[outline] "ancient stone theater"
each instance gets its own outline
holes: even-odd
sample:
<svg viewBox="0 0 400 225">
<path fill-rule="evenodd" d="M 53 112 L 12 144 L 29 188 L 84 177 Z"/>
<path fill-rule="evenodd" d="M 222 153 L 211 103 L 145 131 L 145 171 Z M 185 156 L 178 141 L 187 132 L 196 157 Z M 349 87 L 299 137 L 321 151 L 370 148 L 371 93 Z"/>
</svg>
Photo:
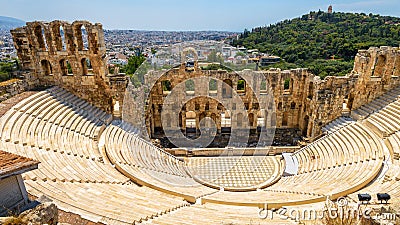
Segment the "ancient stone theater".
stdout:
<svg viewBox="0 0 400 225">
<path fill-rule="evenodd" d="M 8 106 L 0 120 L 0 150 L 39 161 L 38 169 L 26 172 L 22 175 L 28 194 L 36 197 L 45 196 L 56 204 L 59 209 L 78 216 L 84 220 L 101 224 L 299 224 L 303 218 L 261 217 L 266 212 L 273 213 L 281 209 L 326 209 L 327 204 L 344 203 L 356 207 L 362 204 L 359 194 L 368 194 L 372 197 L 369 207 L 380 209 L 381 201 L 375 197 L 377 193 L 389 193 L 390 207 L 400 209 L 400 147 L 400 89 L 399 85 L 400 65 L 400 49 L 396 47 L 376 47 L 358 51 L 352 72 L 345 76 L 320 78 L 305 69 L 253 71 L 223 69 L 213 70 L 202 67 L 194 47 L 182 49 L 180 63 L 167 70 L 148 71 L 142 87 L 132 87 L 129 77 L 121 73 L 109 74 L 106 62 L 107 57 L 102 24 L 83 21 L 54 21 L 50 22 L 28 22 L 25 26 L 11 31 L 22 69 L 22 79 L 5 90 L 10 99 L 21 98 Z M 184 56 L 189 54 L 194 56 L 189 62 Z"/>
</svg>

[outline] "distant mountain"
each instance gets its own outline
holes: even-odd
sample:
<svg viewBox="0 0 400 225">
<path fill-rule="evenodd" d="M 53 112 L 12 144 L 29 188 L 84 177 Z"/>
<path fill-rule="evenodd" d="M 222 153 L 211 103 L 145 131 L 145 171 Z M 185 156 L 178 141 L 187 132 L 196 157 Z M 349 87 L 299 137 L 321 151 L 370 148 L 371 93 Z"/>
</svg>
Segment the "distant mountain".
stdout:
<svg viewBox="0 0 400 225">
<path fill-rule="evenodd" d="M 14 18 L 2 16 L 0 16 L 0 30 L 8 30 L 13 29 L 17 27 L 24 26 L 25 24 L 25 22 L 21 20 Z"/>
</svg>

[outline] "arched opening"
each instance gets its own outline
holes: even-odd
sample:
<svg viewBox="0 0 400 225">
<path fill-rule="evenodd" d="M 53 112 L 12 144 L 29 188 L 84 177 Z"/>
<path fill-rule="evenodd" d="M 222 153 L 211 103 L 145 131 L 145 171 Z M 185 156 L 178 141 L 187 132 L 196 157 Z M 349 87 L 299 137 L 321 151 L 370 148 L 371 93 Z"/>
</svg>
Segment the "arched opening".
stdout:
<svg viewBox="0 0 400 225">
<path fill-rule="evenodd" d="M 292 102 L 290 107 L 291 109 L 295 109 L 296 107 L 296 103 L 294 102 Z"/>
<path fill-rule="evenodd" d="M 163 94 L 168 94 L 170 93 L 172 89 L 171 82 L 169 80 L 165 80 L 161 82 L 161 83 Z"/>
<path fill-rule="evenodd" d="M 83 58 L 82 57 L 81 62 L 82 75 L 93 75 L 93 71 L 92 66 L 90 61 L 91 60 L 87 58 Z"/>
<path fill-rule="evenodd" d="M 88 50 L 89 48 L 88 33 L 86 28 L 85 25 L 81 24 L 81 25 L 74 26 L 74 31 L 76 38 L 78 51 Z"/>
<path fill-rule="evenodd" d="M 45 76 L 53 75 L 52 67 L 49 61 L 47 60 L 42 60 L 41 63 L 42 71 Z"/>
<path fill-rule="evenodd" d="M 67 50 L 65 38 L 65 33 L 64 29 L 61 25 L 57 24 L 52 27 L 54 39 L 57 51 L 63 51 Z"/>
<path fill-rule="evenodd" d="M 289 78 L 288 78 L 284 80 L 284 89 L 285 91 L 289 91 L 291 83 L 291 79 Z"/>
<path fill-rule="evenodd" d="M 223 98 L 232 98 L 232 81 L 228 79 L 227 79 L 223 81 L 222 94 Z"/>
<path fill-rule="evenodd" d="M 36 36 L 39 47 L 42 51 L 46 51 L 48 50 L 48 46 L 47 44 L 45 32 L 42 26 L 38 25 L 34 28 L 35 37 Z"/>
<path fill-rule="evenodd" d="M 191 79 L 185 81 L 186 94 L 189 95 L 194 95 L 195 93 L 195 84 L 193 80 Z"/>
<path fill-rule="evenodd" d="M 245 93 L 246 85 L 246 81 L 243 79 L 239 79 L 237 83 L 237 92 L 240 93 Z"/>
<path fill-rule="evenodd" d="M 61 59 L 59 63 L 60 65 L 60 69 L 62 76 L 73 75 L 72 69 L 71 65 L 68 60 L 62 59 Z"/>
<path fill-rule="evenodd" d="M 217 90 L 217 81 L 214 79 L 210 79 L 209 84 L 209 91 L 210 95 L 216 95 L 218 93 Z"/>
</svg>

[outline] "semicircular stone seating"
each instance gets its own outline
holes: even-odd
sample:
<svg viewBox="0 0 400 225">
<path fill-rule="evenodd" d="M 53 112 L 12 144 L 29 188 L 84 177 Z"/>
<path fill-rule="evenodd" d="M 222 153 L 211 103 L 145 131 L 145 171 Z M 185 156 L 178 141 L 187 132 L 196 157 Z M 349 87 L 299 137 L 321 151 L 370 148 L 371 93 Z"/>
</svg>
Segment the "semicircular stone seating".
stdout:
<svg viewBox="0 0 400 225">
<path fill-rule="evenodd" d="M 363 123 L 368 129 L 369 133 L 375 134 L 379 136 L 390 154 L 385 154 L 386 158 L 385 166 L 382 170 L 381 174 L 377 177 L 375 181 L 366 187 L 350 195 L 350 197 L 356 202 L 358 193 L 369 193 L 372 195 L 384 192 L 390 194 L 392 203 L 399 205 L 400 193 L 400 122 L 400 87 L 398 87 L 389 91 L 382 96 L 361 107 L 355 111 L 353 117 L 359 120 L 359 123 Z M 379 203 L 374 198 L 373 202 Z"/>
<path fill-rule="evenodd" d="M 239 159 L 222 157 L 218 159 L 190 158 L 185 160 L 174 156 L 158 148 L 138 136 L 129 124 L 112 120 L 111 116 L 59 87 L 53 87 L 27 98 L 10 109 L 0 118 L 0 149 L 35 159 L 40 161 L 39 169 L 26 173 L 24 177 L 28 192 L 36 196 L 44 194 L 53 200 L 61 209 L 78 214 L 91 221 L 109 224 L 126 224 L 139 223 L 172 224 L 182 220 L 182 224 L 194 224 L 189 220 L 217 222 L 225 221 L 242 222 L 249 218 L 243 215 L 235 220 L 230 216 L 236 212 L 249 212 L 259 207 L 278 208 L 283 206 L 300 205 L 324 201 L 328 197 L 334 199 L 363 190 L 374 191 L 386 187 L 393 194 L 400 197 L 398 182 L 398 167 L 400 135 L 397 124 L 390 121 L 385 129 L 390 130 L 390 137 L 383 139 L 365 120 L 371 118 L 388 122 L 380 116 L 370 115 L 357 121 L 335 128 L 325 136 L 292 154 L 292 158 L 299 163 L 298 173 L 290 176 L 281 176 L 285 164 L 276 158 L 254 157 Z M 392 116 L 395 120 L 400 111 L 396 104 L 391 102 L 384 105 L 380 102 L 384 117 Z M 384 142 L 391 153 L 393 164 L 382 176 L 382 167 L 384 159 Z M 377 177 L 385 181 L 366 186 Z M 235 168 L 227 173 L 220 173 L 227 168 Z M 251 190 L 239 191 L 250 186 Z M 202 166 L 206 164 L 214 165 L 211 167 Z"/>
</svg>

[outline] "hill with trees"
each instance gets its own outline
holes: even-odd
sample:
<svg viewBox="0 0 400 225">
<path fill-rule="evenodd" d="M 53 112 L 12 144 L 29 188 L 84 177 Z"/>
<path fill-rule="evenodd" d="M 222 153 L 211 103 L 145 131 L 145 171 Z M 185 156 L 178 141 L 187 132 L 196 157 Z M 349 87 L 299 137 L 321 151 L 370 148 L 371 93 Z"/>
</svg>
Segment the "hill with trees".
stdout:
<svg viewBox="0 0 400 225">
<path fill-rule="evenodd" d="M 308 13 L 296 19 L 285 20 L 269 26 L 253 28 L 252 31 L 245 30 L 238 39 L 232 40 L 232 44 L 246 47 L 248 49 L 257 49 L 262 52 L 280 56 L 284 61 L 280 63 L 271 65 L 271 67 L 276 67 L 286 69 L 297 67 L 307 67 L 314 73 L 324 78 L 327 75 L 338 76 L 344 75 L 351 71 L 353 64 L 354 57 L 359 49 L 367 49 L 372 46 L 399 46 L 400 42 L 400 18 L 360 13 L 348 13 L 338 12 L 328 13 L 321 11 Z"/>
</svg>

